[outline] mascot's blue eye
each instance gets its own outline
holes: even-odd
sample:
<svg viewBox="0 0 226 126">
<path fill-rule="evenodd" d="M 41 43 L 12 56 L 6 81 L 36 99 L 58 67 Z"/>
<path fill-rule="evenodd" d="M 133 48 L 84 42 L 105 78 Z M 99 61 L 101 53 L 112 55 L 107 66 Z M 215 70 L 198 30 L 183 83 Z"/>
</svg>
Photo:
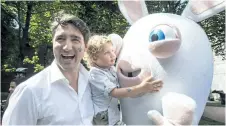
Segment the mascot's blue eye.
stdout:
<svg viewBox="0 0 226 126">
<path fill-rule="evenodd" d="M 160 40 L 164 40 L 165 39 L 165 35 L 162 30 L 158 29 L 154 30 L 150 33 L 149 39 L 149 42 L 152 42 Z"/>
</svg>

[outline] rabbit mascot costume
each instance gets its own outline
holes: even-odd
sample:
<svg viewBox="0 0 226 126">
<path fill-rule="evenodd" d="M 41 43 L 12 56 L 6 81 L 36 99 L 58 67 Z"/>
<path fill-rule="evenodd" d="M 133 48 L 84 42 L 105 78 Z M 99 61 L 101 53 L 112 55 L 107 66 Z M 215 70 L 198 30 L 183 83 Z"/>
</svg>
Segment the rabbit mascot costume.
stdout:
<svg viewBox="0 0 226 126">
<path fill-rule="evenodd" d="M 198 22 L 208 18 L 224 10 L 224 0 L 206 1 L 198 1 L 189 0 L 189 1 L 181 16 L 167 13 L 148 14 L 146 6 L 144 1 L 119 1 L 119 8 L 124 16 L 131 25 L 131 26 L 122 40 L 115 34 L 110 35 L 114 43 L 118 57 L 117 64 L 117 72 L 120 84 L 123 87 L 127 87 L 138 84 L 147 76 L 152 76 L 156 79 L 161 79 L 163 82 L 163 87 L 158 93 L 147 93 L 135 98 L 125 98 L 121 99 L 122 119 L 128 125 L 197 125 L 203 113 L 211 87 L 213 72 L 213 58 L 210 43 L 205 32 L 203 30 L 196 22 Z"/>
</svg>

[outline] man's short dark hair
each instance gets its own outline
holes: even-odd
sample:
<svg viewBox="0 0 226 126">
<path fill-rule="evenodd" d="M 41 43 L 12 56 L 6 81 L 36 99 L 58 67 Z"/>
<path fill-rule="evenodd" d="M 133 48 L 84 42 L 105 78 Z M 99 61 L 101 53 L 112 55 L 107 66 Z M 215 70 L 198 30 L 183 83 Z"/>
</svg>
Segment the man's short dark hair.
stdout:
<svg viewBox="0 0 226 126">
<path fill-rule="evenodd" d="M 88 27 L 84 21 L 75 16 L 70 14 L 62 13 L 63 14 L 58 14 L 55 18 L 55 19 L 51 25 L 51 29 L 53 37 L 55 34 L 56 28 L 60 25 L 64 26 L 65 25 L 70 24 L 77 28 L 78 28 L 78 30 L 82 33 L 84 40 L 84 41 L 86 45 L 88 41 L 90 36 L 90 31 Z"/>
</svg>

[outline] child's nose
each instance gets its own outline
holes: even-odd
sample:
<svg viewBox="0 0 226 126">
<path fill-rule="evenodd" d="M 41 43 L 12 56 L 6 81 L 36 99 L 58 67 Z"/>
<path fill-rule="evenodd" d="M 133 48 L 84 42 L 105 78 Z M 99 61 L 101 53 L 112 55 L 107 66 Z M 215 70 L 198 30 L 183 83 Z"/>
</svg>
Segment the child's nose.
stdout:
<svg viewBox="0 0 226 126">
<path fill-rule="evenodd" d="M 115 52 L 112 52 L 111 55 L 112 58 L 116 58 L 116 56 Z"/>
</svg>

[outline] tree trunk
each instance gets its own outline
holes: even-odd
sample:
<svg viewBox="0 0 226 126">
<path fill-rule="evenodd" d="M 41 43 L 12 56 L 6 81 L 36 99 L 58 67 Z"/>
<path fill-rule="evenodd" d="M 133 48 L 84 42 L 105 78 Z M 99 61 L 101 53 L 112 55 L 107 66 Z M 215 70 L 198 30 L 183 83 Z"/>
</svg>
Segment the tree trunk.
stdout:
<svg viewBox="0 0 226 126">
<path fill-rule="evenodd" d="M 21 36 L 21 32 L 23 27 L 21 21 L 21 7 L 19 6 L 21 6 L 20 2 L 17 2 L 17 8 L 18 12 L 17 10 L 18 18 L 18 23 L 19 27 L 18 32 L 18 39 L 19 53 L 19 57 L 22 59 L 19 61 L 19 65 L 22 65 L 23 60 L 21 54 L 22 54 L 22 50 L 21 46 L 22 48 L 21 43 L 22 45 Z"/>
<path fill-rule="evenodd" d="M 27 2 L 27 9 L 26 16 L 25 27 L 23 29 L 23 36 L 22 40 L 20 44 L 20 57 L 22 61 L 23 61 L 26 54 L 25 53 L 25 44 L 26 46 L 29 42 L 28 41 L 28 35 L 29 31 L 28 33 L 29 29 L 31 16 L 32 12 L 32 8 L 33 4 L 32 2 Z"/>
</svg>

